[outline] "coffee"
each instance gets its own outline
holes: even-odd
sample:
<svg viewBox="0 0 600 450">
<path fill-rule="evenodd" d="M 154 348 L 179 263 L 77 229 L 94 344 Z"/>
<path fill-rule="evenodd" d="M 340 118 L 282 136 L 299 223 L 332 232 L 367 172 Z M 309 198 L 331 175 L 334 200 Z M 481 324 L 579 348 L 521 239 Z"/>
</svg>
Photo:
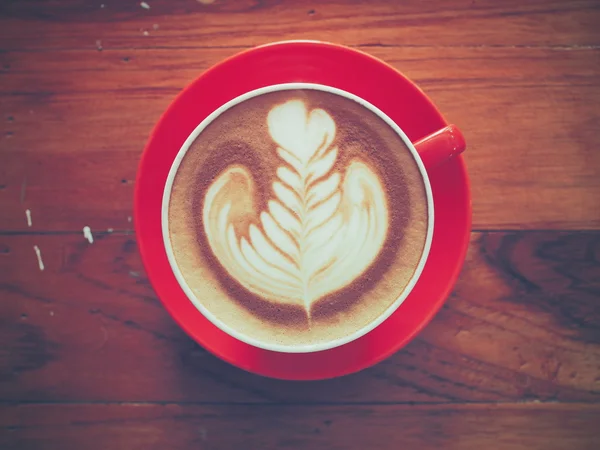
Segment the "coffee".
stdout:
<svg viewBox="0 0 600 450">
<path fill-rule="evenodd" d="M 270 92 L 244 100 L 221 113 L 198 134 L 179 163 L 171 189 L 168 212 L 168 234 L 175 263 L 192 294 L 192 300 L 226 328 L 256 342 L 291 347 L 318 345 L 346 338 L 372 323 L 385 313 L 409 285 L 421 261 L 428 233 L 427 194 L 423 177 L 411 152 L 399 135 L 379 116 L 354 100 L 334 93 L 313 89 L 296 89 Z"/>
</svg>

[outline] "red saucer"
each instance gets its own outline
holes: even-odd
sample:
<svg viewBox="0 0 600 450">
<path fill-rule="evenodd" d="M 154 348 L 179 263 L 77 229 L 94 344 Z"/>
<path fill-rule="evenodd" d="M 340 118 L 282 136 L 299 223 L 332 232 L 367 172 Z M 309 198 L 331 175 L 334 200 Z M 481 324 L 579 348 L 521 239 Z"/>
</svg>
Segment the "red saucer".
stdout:
<svg viewBox="0 0 600 450">
<path fill-rule="evenodd" d="M 378 362 L 400 349 L 426 325 L 442 305 L 455 283 L 466 254 L 471 226 L 471 203 L 469 183 L 462 155 L 429 171 L 435 206 L 435 227 L 430 255 L 421 277 L 409 296 L 389 319 L 368 334 L 346 345 L 321 352 L 305 354 L 288 354 L 262 350 L 239 341 L 217 328 L 196 309 L 179 286 L 171 270 L 163 244 L 161 224 L 161 203 L 165 182 L 173 160 L 188 136 L 203 119 L 224 103 L 246 92 L 269 85 L 293 82 L 307 82 L 328 85 L 358 95 L 378 107 L 395 121 L 413 142 L 447 125 L 441 114 L 421 90 L 392 67 L 373 57 L 353 49 L 326 43 L 296 41 L 277 43 L 252 49 L 233 56 L 205 72 L 178 95 L 156 125 L 144 151 L 137 175 L 135 198 L 135 221 L 138 243 L 145 267 L 152 284 L 166 308 L 183 329 L 201 345 L 219 357 L 238 367 L 261 375 L 283 379 L 310 380 L 340 376 L 361 370 Z"/>
</svg>

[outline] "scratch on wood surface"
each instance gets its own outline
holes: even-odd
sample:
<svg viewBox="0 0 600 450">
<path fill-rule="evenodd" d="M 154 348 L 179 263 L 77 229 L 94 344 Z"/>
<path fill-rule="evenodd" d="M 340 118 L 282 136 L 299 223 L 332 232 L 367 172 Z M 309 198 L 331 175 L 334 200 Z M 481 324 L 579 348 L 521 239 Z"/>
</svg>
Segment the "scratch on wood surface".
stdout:
<svg viewBox="0 0 600 450">
<path fill-rule="evenodd" d="M 101 331 L 103 336 L 102 337 L 102 341 L 100 345 L 97 349 L 97 350 L 101 350 L 105 345 L 108 340 L 108 334 L 107 329 L 103 326 L 102 325 L 100 329 Z"/>
<path fill-rule="evenodd" d="M 40 271 L 44 271 L 44 264 L 42 259 L 41 252 L 38 246 L 36 245 L 33 246 L 37 258 Z"/>
<path fill-rule="evenodd" d="M 90 244 L 93 244 L 94 241 L 93 236 L 91 230 L 89 226 L 84 226 L 83 231 L 84 238 L 86 238 Z"/>
<path fill-rule="evenodd" d="M 558 377 L 558 375 L 562 366 L 562 362 L 559 361 L 558 360 L 554 370 L 552 371 L 550 379 L 552 381 L 557 381 Z"/>
<path fill-rule="evenodd" d="M 27 210 L 26 208 L 25 213 L 28 227 L 31 227 L 32 225 L 32 221 L 31 212 L 28 208 Z"/>
<path fill-rule="evenodd" d="M 140 1 L 140 6 L 144 9 L 148 10 L 150 9 L 150 5 L 147 3 L 143 1 L 141 3 Z"/>
<path fill-rule="evenodd" d="M 20 203 L 23 204 L 25 200 L 27 184 L 27 178 L 26 176 L 23 180 L 21 187 L 20 198 Z"/>
</svg>

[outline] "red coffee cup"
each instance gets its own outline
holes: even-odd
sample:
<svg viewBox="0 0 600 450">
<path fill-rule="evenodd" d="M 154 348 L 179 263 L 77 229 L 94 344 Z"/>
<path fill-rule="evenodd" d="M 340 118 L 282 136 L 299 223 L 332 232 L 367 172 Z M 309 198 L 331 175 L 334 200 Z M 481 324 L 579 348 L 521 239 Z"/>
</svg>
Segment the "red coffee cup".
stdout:
<svg viewBox="0 0 600 450">
<path fill-rule="evenodd" d="M 146 147 L 139 169 L 136 187 L 135 214 L 139 247 L 150 279 L 161 300 L 182 328 L 209 351 L 241 368 L 267 376 L 290 379 L 316 379 L 337 376 L 357 371 L 375 363 L 397 350 L 409 340 L 430 320 L 446 298 L 456 279 L 464 259 L 469 238 L 471 214 L 469 184 L 461 154 L 465 147 L 464 138 L 456 126 L 447 124 L 428 98 L 412 83 L 388 65 L 364 53 L 332 44 L 296 41 L 271 44 L 238 54 L 205 72 L 178 96 L 158 122 Z M 383 321 L 363 335 L 348 342 L 321 350 L 302 353 L 288 353 L 261 348 L 224 331 L 193 305 L 178 282 L 169 263 L 161 229 L 161 201 L 169 170 L 185 141 L 201 122 L 217 109 L 239 96 L 267 86 L 300 82 L 326 86 L 361 98 L 379 110 L 399 127 L 414 146 L 427 170 L 436 216 L 429 256 L 411 292 Z"/>
</svg>

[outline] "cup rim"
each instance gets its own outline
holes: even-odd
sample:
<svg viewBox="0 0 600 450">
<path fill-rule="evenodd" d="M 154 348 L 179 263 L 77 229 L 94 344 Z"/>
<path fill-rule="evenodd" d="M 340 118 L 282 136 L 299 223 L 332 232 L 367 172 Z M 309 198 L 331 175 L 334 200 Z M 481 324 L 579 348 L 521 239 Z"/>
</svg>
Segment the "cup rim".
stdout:
<svg viewBox="0 0 600 450">
<path fill-rule="evenodd" d="M 393 314 L 409 295 L 418 281 L 424 268 L 430 252 L 434 228 L 434 204 L 430 181 L 424 165 L 414 145 L 400 127 L 384 112 L 363 98 L 341 89 L 317 83 L 294 82 L 269 85 L 243 93 L 217 108 L 196 126 L 182 145 L 172 163 L 164 186 L 161 207 L 161 226 L 164 245 L 170 267 L 179 285 L 188 299 L 198 311 L 219 329 L 240 341 L 260 349 L 284 353 L 310 353 L 328 350 L 347 344 L 362 337 L 377 327 Z M 353 333 L 344 337 L 319 343 L 292 346 L 266 342 L 246 335 L 234 329 L 216 317 L 196 296 L 187 283 L 177 263 L 170 240 L 168 213 L 171 194 L 174 180 L 180 165 L 191 145 L 206 127 L 226 111 L 236 105 L 250 99 L 267 93 L 298 89 L 309 89 L 336 94 L 354 101 L 374 113 L 396 132 L 409 150 L 415 161 L 421 174 L 426 193 L 428 224 L 423 251 L 413 274 L 405 288 L 392 304 L 375 319 Z"/>
</svg>

